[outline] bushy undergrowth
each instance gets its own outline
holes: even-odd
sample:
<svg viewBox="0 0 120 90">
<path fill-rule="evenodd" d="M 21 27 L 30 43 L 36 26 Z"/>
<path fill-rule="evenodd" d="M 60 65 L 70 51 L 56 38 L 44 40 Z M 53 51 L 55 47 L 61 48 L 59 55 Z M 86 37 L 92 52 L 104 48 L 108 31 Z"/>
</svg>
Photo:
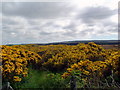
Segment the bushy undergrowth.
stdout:
<svg viewBox="0 0 120 90">
<path fill-rule="evenodd" d="M 13 87 L 18 88 L 70 88 L 70 81 L 72 76 L 74 76 L 76 80 L 76 84 L 78 88 L 93 88 L 120 87 L 120 53 L 119 55 L 120 50 L 114 49 L 105 49 L 99 45 L 96 44 L 92 42 L 91 42 L 87 44 L 69 45 L 48 45 L 44 46 L 36 45 L 19 45 L 7 46 L 5 45 L 1 46 L 2 52 L 0 52 L 0 62 L 2 62 L 1 69 L 2 70 L 3 82 L 7 82 L 9 81 Z M 74 74 L 72 73 L 75 72 Z"/>
</svg>

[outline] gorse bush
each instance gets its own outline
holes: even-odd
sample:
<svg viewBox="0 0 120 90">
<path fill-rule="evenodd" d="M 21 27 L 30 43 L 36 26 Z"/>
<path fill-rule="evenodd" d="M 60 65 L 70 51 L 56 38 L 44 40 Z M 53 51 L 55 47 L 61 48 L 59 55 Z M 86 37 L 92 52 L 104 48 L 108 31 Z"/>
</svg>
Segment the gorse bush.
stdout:
<svg viewBox="0 0 120 90">
<path fill-rule="evenodd" d="M 8 81 L 14 81 L 18 82 L 22 80 L 22 76 L 23 77 L 27 76 L 28 70 L 28 65 L 34 65 L 38 63 L 41 63 L 41 57 L 37 54 L 33 52 L 26 50 L 22 49 L 14 48 L 10 46 L 4 46 L 6 45 L 2 46 L 2 53 L 1 51 L 2 57 L 1 56 L 2 60 L 2 72 L 3 80 Z"/>
<path fill-rule="evenodd" d="M 54 74 L 53 77 L 48 76 L 48 87 L 50 82 L 51 84 L 51 86 L 64 87 L 68 87 L 63 85 L 64 81 L 66 78 L 71 76 L 73 71 L 80 71 L 81 73 L 81 77 L 80 75 L 81 80 L 82 80 L 87 83 L 87 81 L 88 81 L 96 75 L 99 79 L 100 80 L 102 80 L 102 78 L 106 78 L 105 79 L 109 77 L 114 73 L 115 81 L 120 82 L 119 77 L 120 79 L 120 57 L 119 53 L 120 51 L 116 49 L 104 49 L 103 47 L 92 42 L 85 44 L 81 43 L 77 45 L 36 45 L 32 44 L 24 45 L 15 45 L 11 46 L 3 45 L 1 47 L 2 51 L 0 55 L 0 59 L 2 63 L 1 69 L 2 68 L 3 81 L 17 82 L 21 82 L 23 78 L 25 78 L 28 74 L 29 66 L 32 66 L 32 68 L 39 71 L 40 70 L 53 71 L 51 72 L 58 73 L 62 73 L 62 75 Z M 56 85 L 55 84 L 54 82 L 56 82 Z"/>
</svg>

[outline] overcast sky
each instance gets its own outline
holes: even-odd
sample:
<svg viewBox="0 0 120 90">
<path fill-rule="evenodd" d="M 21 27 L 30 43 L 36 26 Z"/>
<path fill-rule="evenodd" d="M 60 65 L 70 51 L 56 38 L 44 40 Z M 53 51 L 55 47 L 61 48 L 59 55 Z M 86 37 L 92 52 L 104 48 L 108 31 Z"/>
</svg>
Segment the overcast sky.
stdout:
<svg viewBox="0 0 120 90">
<path fill-rule="evenodd" d="M 11 44 L 32 43 L 43 43 L 56 42 L 62 41 L 83 40 L 105 40 L 103 39 L 113 40 L 118 39 L 118 0 L 74 0 L 71 2 L 6 2 L 2 3 L 2 44 Z"/>
</svg>

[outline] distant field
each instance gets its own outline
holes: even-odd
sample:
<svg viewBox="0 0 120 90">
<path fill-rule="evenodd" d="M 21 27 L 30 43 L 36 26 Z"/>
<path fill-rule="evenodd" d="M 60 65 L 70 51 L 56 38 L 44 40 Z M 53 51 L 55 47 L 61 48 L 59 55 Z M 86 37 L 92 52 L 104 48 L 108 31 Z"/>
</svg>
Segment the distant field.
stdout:
<svg viewBox="0 0 120 90">
<path fill-rule="evenodd" d="M 119 49 L 118 45 L 100 45 L 106 49 Z"/>
</svg>

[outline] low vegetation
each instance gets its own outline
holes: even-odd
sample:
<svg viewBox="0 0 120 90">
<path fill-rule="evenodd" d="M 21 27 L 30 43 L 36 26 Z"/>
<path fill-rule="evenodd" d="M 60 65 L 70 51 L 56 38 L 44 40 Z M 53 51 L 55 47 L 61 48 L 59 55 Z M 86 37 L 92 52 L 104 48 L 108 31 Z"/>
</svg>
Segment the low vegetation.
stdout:
<svg viewBox="0 0 120 90">
<path fill-rule="evenodd" d="M 37 45 L 33 44 L 23 45 L 11 45 L 13 46 L 2 45 L 1 48 L 2 52 L 0 54 L 0 59 L 2 63 L 1 67 L 0 67 L 2 71 L 3 84 L 7 82 L 10 82 L 12 87 L 21 89 L 24 88 L 41 88 L 45 89 L 52 88 L 71 88 L 72 86 L 71 78 L 72 80 L 73 76 L 75 81 L 73 84 L 75 84 L 77 88 L 120 88 L 120 53 L 119 55 L 120 50 L 118 49 L 104 49 L 103 47 L 92 42 L 90 42 L 87 44 L 82 43 L 75 45 Z"/>
</svg>

